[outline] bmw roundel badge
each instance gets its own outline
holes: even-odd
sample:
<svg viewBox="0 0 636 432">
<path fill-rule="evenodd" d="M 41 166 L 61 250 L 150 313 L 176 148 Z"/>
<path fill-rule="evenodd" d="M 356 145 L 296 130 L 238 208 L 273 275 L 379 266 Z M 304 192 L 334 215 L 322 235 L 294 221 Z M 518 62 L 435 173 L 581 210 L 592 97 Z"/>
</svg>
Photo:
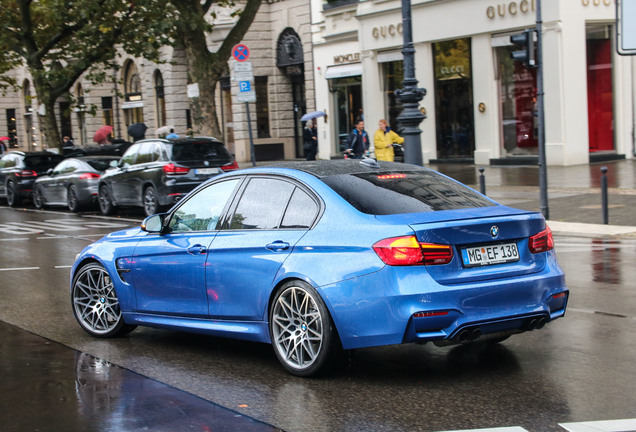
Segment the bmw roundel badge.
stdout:
<svg viewBox="0 0 636 432">
<path fill-rule="evenodd" d="M 494 225 L 496 226 L 492 226 L 490 230 L 490 233 L 493 238 L 497 237 L 499 234 L 499 230 L 498 226 Z"/>
</svg>

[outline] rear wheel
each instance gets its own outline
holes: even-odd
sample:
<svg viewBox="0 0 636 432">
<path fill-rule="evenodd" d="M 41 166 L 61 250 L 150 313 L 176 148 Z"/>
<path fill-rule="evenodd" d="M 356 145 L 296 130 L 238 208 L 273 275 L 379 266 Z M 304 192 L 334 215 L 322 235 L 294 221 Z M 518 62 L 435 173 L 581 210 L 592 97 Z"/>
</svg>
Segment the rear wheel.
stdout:
<svg viewBox="0 0 636 432">
<path fill-rule="evenodd" d="M 70 212 L 77 212 L 81 209 L 81 205 L 78 198 L 78 194 L 77 189 L 75 185 L 70 185 L 67 191 L 67 206 Z"/>
<path fill-rule="evenodd" d="M 34 206 L 38 209 L 42 209 L 44 206 L 44 199 L 43 194 L 42 187 L 38 185 L 37 184 L 34 188 L 32 195 L 33 202 Z"/>
<path fill-rule="evenodd" d="M 10 207 L 17 207 L 19 204 L 21 200 L 17 190 L 17 188 L 14 182 L 10 181 L 9 181 L 6 186 L 6 196 L 7 202 Z"/>
<path fill-rule="evenodd" d="M 144 190 L 143 199 L 143 205 L 146 216 L 151 216 L 157 213 L 159 208 L 159 204 L 158 204 L 156 191 L 153 186 L 149 186 Z"/>
<path fill-rule="evenodd" d="M 114 337 L 128 333 L 137 326 L 126 325 L 123 319 L 117 295 L 110 276 L 104 267 L 96 263 L 91 263 L 81 268 L 73 279 L 71 295 L 74 315 L 81 327 L 92 336 L 105 338 Z"/>
<path fill-rule="evenodd" d="M 116 207 L 113 203 L 111 199 L 109 190 L 106 185 L 103 185 L 99 188 L 98 199 L 101 213 L 106 216 L 111 215 L 116 211 Z"/>
<path fill-rule="evenodd" d="M 329 313 L 322 299 L 315 289 L 305 282 L 296 280 L 288 283 L 281 287 L 277 293 L 271 306 L 269 323 L 271 340 L 277 357 L 285 369 L 294 375 L 306 377 L 314 375 L 322 371 L 335 360 L 337 351 L 341 351 L 338 338 Z"/>
</svg>

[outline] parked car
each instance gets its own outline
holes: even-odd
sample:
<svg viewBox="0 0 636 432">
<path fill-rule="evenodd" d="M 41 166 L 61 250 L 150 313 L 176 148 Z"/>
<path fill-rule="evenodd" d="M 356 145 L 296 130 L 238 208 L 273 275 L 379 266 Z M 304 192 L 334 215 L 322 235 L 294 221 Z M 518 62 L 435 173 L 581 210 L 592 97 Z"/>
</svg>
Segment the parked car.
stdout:
<svg viewBox="0 0 636 432">
<path fill-rule="evenodd" d="M 34 181 L 65 158 L 61 155 L 49 152 L 35 152 L 11 151 L 0 157 L 0 197 L 6 198 L 8 205 L 12 207 L 18 206 L 23 198 L 31 197 Z"/>
<path fill-rule="evenodd" d="M 241 170 L 211 179 L 192 192 L 167 213 L 148 217 L 139 228 L 113 233 L 82 250 L 72 268 L 70 290 L 75 318 L 86 332 L 97 337 L 112 337 L 132 331 L 137 325 L 183 330 L 273 344 L 276 355 L 285 369 L 298 376 L 309 376 L 324 370 L 343 350 L 392 344 L 433 342 L 442 345 L 481 341 L 500 342 L 508 336 L 539 328 L 564 315 L 569 294 L 562 271 L 557 262 L 552 235 L 541 213 L 502 206 L 473 190 L 430 169 L 400 163 L 348 160 L 287 163 Z"/>
<path fill-rule="evenodd" d="M 101 175 L 113 162 L 117 162 L 119 158 L 115 156 L 83 156 L 81 157 L 65 159 L 52 169 L 48 170 L 47 175 L 39 177 L 35 182 L 32 196 L 35 207 L 40 209 L 46 206 L 66 206 L 70 211 L 75 212 L 97 204 L 98 186 Z"/>
<path fill-rule="evenodd" d="M 214 176 L 238 169 L 238 165 L 222 143 L 212 138 L 158 139 L 140 140 L 127 150 L 115 168 L 107 170 L 102 177 L 99 184 L 99 203 L 101 211 L 105 216 L 115 212 L 118 206 L 133 206 L 142 207 L 147 215 L 151 215 L 168 206 L 172 205 L 202 182 Z"/>
</svg>

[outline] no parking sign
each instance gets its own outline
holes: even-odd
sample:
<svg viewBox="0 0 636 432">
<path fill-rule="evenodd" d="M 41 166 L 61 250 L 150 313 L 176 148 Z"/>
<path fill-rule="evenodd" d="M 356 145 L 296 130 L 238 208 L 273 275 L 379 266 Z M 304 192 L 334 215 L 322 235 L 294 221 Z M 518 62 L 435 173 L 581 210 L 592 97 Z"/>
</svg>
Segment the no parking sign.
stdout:
<svg viewBox="0 0 636 432">
<path fill-rule="evenodd" d="M 250 55 L 250 51 L 248 47 L 246 45 L 242 44 L 238 44 L 233 47 L 232 52 L 232 56 L 235 60 L 239 62 L 243 62 L 248 60 Z"/>
</svg>

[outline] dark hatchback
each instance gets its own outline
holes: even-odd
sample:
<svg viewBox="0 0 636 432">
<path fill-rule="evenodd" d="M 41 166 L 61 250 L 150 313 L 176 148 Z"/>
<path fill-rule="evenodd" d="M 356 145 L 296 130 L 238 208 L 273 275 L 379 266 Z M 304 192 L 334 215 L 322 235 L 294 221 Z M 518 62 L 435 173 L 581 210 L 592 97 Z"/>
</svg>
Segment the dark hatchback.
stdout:
<svg viewBox="0 0 636 432">
<path fill-rule="evenodd" d="M 30 197 L 32 192 L 35 180 L 40 176 L 45 174 L 63 160 L 65 156 L 49 152 L 34 152 L 12 151 L 0 157 L 0 197 L 6 198 L 8 205 L 12 207 L 18 206 L 23 198 Z"/>
<path fill-rule="evenodd" d="M 199 138 L 167 139 L 151 139 L 139 141 L 130 147 L 122 157 L 116 167 L 109 169 L 102 175 L 99 185 L 99 204 L 101 212 L 106 216 L 115 212 L 119 206 L 129 206 L 142 207 L 147 215 L 151 215 L 173 204 L 205 180 L 220 174 L 238 169 L 238 165 L 224 145 L 214 138 L 198 137 Z"/>
<path fill-rule="evenodd" d="M 46 206 L 66 206 L 70 211 L 75 212 L 88 207 L 93 207 L 97 202 L 98 185 L 102 173 L 111 166 L 110 164 L 119 160 L 117 156 L 82 156 L 74 158 L 68 158 L 61 162 L 54 168 L 49 170 L 47 175 L 39 177 L 35 182 L 33 190 L 33 202 L 36 208 L 40 209 Z"/>
</svg>

